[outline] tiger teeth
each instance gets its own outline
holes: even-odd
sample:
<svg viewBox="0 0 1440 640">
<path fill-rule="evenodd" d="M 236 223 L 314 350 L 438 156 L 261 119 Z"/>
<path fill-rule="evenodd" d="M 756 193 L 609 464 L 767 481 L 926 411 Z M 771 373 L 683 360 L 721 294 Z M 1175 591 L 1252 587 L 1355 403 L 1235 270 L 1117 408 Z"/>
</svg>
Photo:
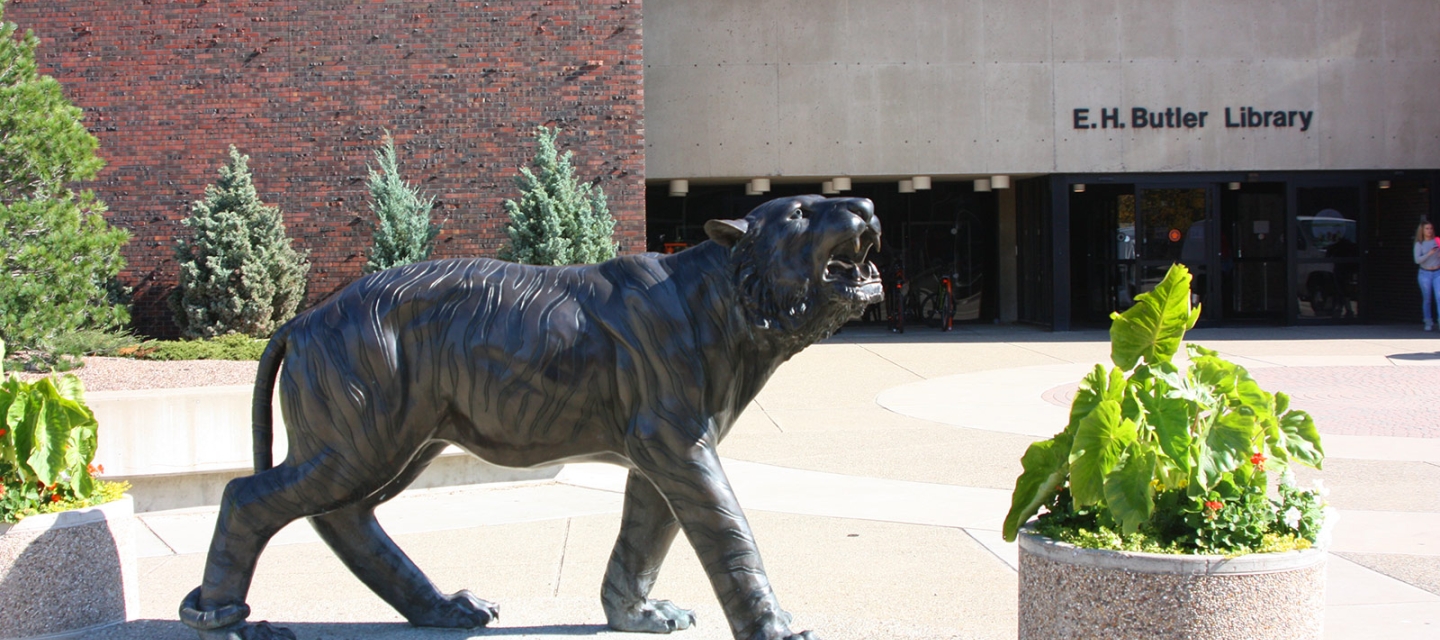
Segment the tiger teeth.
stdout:
<svg viewBox="0 0 1440 640">
<path fill-rule="evenodd" d="M 857 236 L 854 240 L 854 250 L 857 255 L 860 253 L 862 244 L 861 243 L 861 239 Z"/>
</svg>

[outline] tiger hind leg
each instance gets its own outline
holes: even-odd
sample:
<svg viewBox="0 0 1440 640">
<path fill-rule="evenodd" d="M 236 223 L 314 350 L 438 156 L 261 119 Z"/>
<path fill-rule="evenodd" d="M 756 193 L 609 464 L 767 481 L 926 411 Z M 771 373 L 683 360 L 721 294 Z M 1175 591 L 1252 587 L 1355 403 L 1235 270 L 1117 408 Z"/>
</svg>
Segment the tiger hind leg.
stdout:
<svg viewBox="0 0 1440 640">
<path fill-rule="evenodd" d="M 374 515 L 375 508 L 404 489 L 445 449 L 446 442 L 434 442 L 425 446 L 408 465 L 403 472 L 383 488 L 360 502 L 321 515 L 311 516 L 310 520 L 316 531 L 358 579 L 399 612 L 413 625 L 422 627 L 471 628 L 484 626 L 499 616 L 498 607 L 464 590 L 448 595 L 442 593 L 435 586 L 380 526 Z"/>
<path fill-rule="evenodd" d="M 200 632 L 203 640 L 286 640 L 294 637 L 290 632 L 264 623 L 252 624 L 244 622 L 250 611 L 245 602 L 259 556 L 270 539 L 293 520 L 339 508 L 360 500 L 383 485 L 384 479 L 370 484 L 361 480 L 346 461 L 347 451 L 324 450 L 295 465 L 289 462 L 257 474 L 232 480 L 225 488 L 206 564 L 202 586 L 189 595 L 181 605 L 180 616 L 183 622 Z M 350 478 L 351 482 L 337 482 L 341 478 Z"/>
</svg>

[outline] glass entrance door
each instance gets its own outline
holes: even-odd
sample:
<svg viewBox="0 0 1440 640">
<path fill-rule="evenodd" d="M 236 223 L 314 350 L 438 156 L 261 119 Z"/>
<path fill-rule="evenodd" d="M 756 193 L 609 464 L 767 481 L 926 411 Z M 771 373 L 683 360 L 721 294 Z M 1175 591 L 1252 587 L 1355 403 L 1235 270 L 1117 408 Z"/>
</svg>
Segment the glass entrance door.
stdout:
<svg viewBox="0 0 1440 640">
<path fill-rule="evenodd" d="M 1148 291 L 1161 281 L 1173 263 L 1183 263 L 1192 274 L 1192 304 L 1203 304 L 1202 318 L 1215 318 L 1219 310 L 1208 303 L 1217 297 L 1210 290 L 1217 285 L 1212 280 L 1212 262 L 1216 252 L 1213 247 L 1214 235 L 1210 230 L 1212 219 L 1213 188 L 1208 187 L 1175 187 L 1171 188 L 1140 188 L 1136 201 L 1136 265 L 1140 292 Z"/>
<path fill-rule="evenodd" d="M 1295 191 L 1294 278 L 1295 290 L 1294 309 L 1298 320 L 1333 319 L 1357 319 L 1359 314 L 1360 253 L 1358 224 L 1361 198 L 1359 187 L 1297 187 Z"/>
<path fill-rule="evenodd" d="M 1241 189 L 1221 191 L 1221 231 L 1219 252 L 1220 260 L 1222 310 L 1224 318 L 1261 319 L 1283 321 L 1285 312 L 1286 288 L 1286 208 L 1284 185 L 1280 183 L 1244 183 Z"/>
<path fill-rule="evenodd" d="M 1077 325 L 1101 327 L 1110 325 L 1110 312 L 1127 309 L 1134 304 L 1134 296 L 1138 293 L 1135 272 L 1135 185 L 1091 185 L 1085 192 L 1075 192 L 1070 194 L 1071 299 L 1072 319 Z"/>
</svg>

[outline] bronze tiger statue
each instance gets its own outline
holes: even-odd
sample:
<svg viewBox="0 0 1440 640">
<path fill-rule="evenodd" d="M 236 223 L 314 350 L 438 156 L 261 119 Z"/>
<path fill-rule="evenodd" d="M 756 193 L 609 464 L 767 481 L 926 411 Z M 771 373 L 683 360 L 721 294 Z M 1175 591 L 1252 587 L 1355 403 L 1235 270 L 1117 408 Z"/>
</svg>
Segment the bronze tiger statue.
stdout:
<svg viewBox="0 0 1440 640">
<path fill-rule="evenodd" d="M 670 544 L 682 528 L 706 571 L 737 640 L 815 640 L 812 632 L 794 633 L 768 582 L 754 539 L 715 448 L 779 365 L 815 341 L 825 338 L 883 296 L 879 273 L 865 256 L 880 244 L 881 229 L 869 200 L 803 196 L 766 202 L 740 220 L 713 220 L 704 225 L 710 240 L 674 255 L 638 254 L 588 266 L 536 267 L 485 259 L 449 259 L 404 266 L 366 276 L 280 328 L 261 357 L 253 400 L 256 475 L 235 479 L 225 489 L 201 585 L 180 606 L 181 619 L 207 640 L 262 640 L 295 636 L 265 622 L 249 623 L 245 601 L 259 555 L 274 533 L 298 518 L 309 517 L 319 535 L 361 581 L 418 627 L 481 627 L 498 617 L 498 607 L 465 591 L 443 595 L 377 524 L 374 509 L 403 490 L 450 443 L 499 466 L 528 467 L 575 461 L 604 461 L 629 468 L 620 532 L 603 581 L 601 600 L 610 628 L 663 634 L 693 625 L 693 613 L 648 595 Z M 272 468 L 271 397 L 277 378 L 290 447 L 286 459 Z"/>
</svg>

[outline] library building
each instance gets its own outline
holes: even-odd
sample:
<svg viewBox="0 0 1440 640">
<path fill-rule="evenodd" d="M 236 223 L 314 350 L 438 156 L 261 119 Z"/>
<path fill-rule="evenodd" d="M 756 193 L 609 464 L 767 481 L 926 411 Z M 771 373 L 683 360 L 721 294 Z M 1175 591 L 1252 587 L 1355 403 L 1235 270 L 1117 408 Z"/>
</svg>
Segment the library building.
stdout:
<svg viewBox="0 0 1440 640">
<path fill-rule="evenodd" d="M 677 251 L 703 240 L 706 220 L 739 217 L 769 198 L 814 192 L 871 198 L 885 232 L 879 265 L 891 299 L 866 313 L 867 322 L 1029 323 L 1058 330 L 1106 326 L 1110 312 L 1126 308 L 1176 261 L 1188 265 L 1206 324 L 1419 323 L 1421 301 L 1411 252 L 1418 223 L 1440 217 L 1440 1 L 1293 0 L 1286 2 L 966 0 L 635 1 L 551 0 L 541 3 L 357 3 L 284 0 L 260 15 L 236 3 L 189 3 L 182 10 L 117 3 L 10 2 L 4 16 L 39 36 L 41 71 L 57 77 L 97 137 L 107 166 L 90 187 L 109 205 L 109 221 L 131 232 L 121 283 L 132 290 L 135 325 L 145 335 L 173 334 L 168 296 L 177 279 L 173 242 L 188 232 L 181 222 L 233 144 L 250 156 L 263 202 L 280 207 L 299 248 L 310 255 L 309 305 L 360 277 L 370 233 L 364 176 L 386 131 L 394 134 L 407 176 L 435 196 L 443 225 L 435 256 L 494 256 L 507 240 L 503 200 L 515 197 L 514 176 L 530 161 L 536 125 L 557 125 L 582 177 L 606 191 L 622 252 Z"/>
<path fill-rule="evenodd" d="M 1108 326 L 1110 312 L 1126 309 L 1176 262 L 1188 266 L 1204 324 L 1420 323 L 1420 296 L 1411 249 L 1420 223 L 1440 219 L 1435 193 L 1440 165 L 1440 4 L 1424 0 L 1365 3 L 1325 0 L 1292 3 L 991 3 L 863 2 L 730 3 L 685 0 L 645 5 L 646 233 L 650 250 L 671 252 L 703 240 L 704 221 L 739 216 L 767 199 L 810 192 L 872 198 L 884 229 L 884 249 L 877 257 L 891 299 L 866 314 L 868 322 L 936 322 L 947 287 L 955 322 L 1023 322 L 1063 330 Z"/>
</svg>

